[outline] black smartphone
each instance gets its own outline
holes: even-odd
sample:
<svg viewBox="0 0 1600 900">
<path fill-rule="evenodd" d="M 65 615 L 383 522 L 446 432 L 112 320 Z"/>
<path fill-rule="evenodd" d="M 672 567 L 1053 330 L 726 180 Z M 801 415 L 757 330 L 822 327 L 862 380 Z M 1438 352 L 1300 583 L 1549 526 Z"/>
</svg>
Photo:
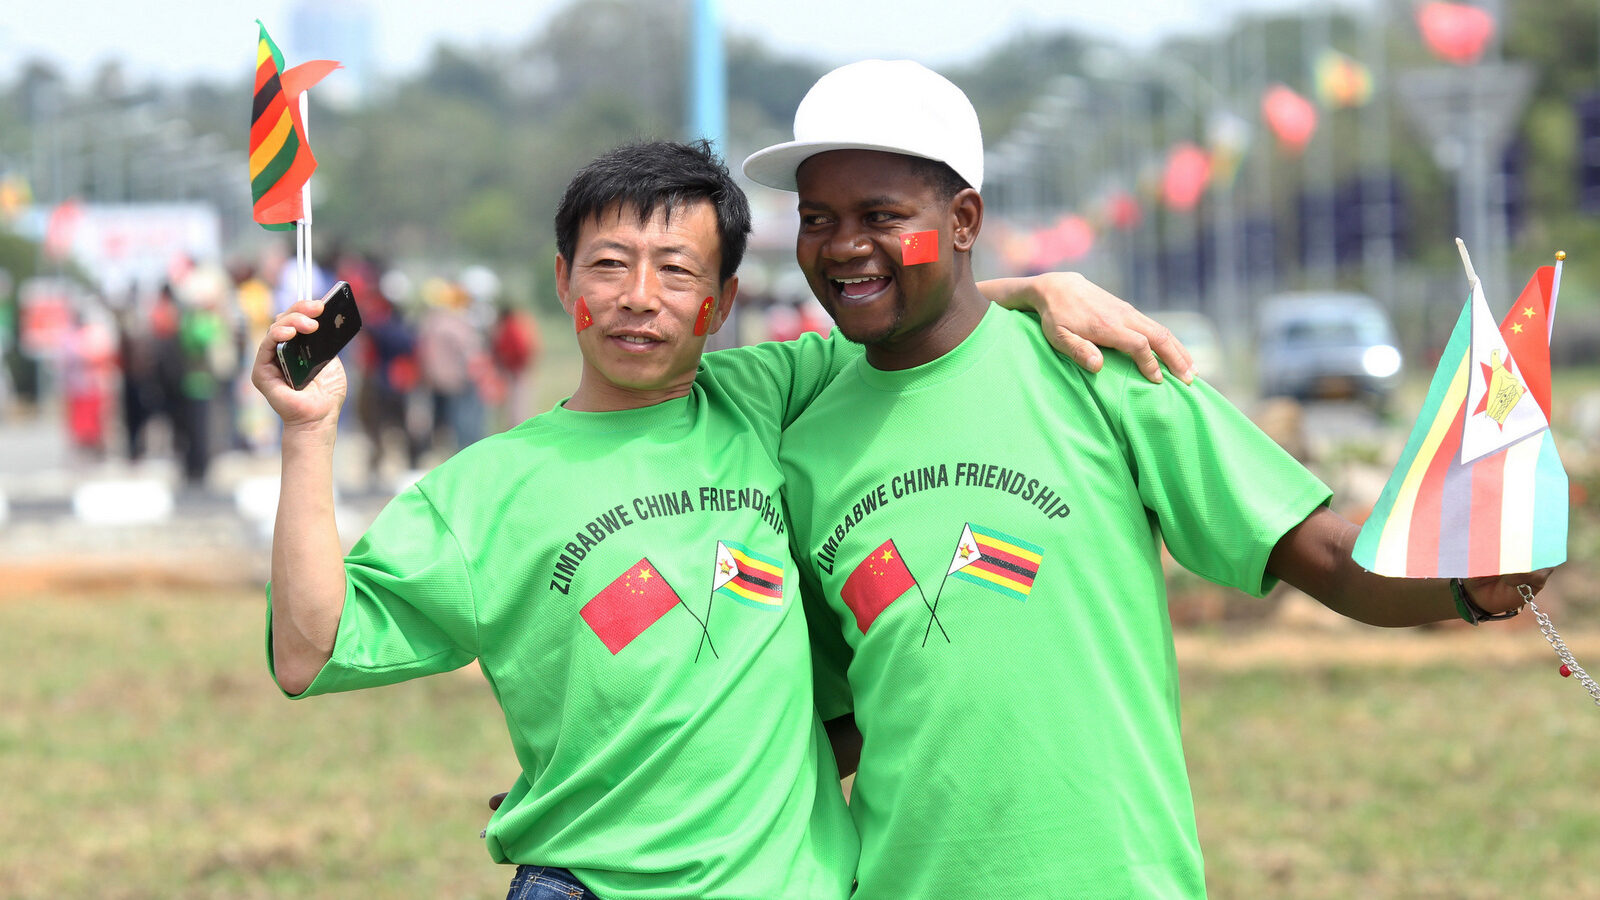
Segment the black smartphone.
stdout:
<svg viewBox="0 0 1600 900">
<path fill-rule="evenodd" d="M 360 329 L 361 320 L 352 289 L 347 282 L 338 281 L 323 299 L 323 311 L 316 319 L 320 326 L 312 333 L 300 333 L 290 340 L 277 344 L 277 358 L 286 380 L 296 390 L 302 390 L 343 348 Z"/>
</svg>

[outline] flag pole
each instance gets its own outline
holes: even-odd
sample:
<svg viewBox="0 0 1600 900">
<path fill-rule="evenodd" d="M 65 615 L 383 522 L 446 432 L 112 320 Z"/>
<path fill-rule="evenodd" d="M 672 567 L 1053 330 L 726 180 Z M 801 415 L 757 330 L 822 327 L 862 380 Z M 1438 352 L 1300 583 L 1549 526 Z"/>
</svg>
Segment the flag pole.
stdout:
<svg viewBox="0 0 1600 900">
<path fill-rule="evenodd" d="M 1461 238 L 1457 237 L 1455 241 L 1464 264 L 1469 281 L 1469 288 L 1479 283 L 1479 279 L 1474 269 L 1468 252 L 1464 242 Z"/>
<path fill-rule="evenodd" d="M 1560 286 L 1562 271 L 1566 254 L 1565 250 L 1558 250 L 1555 255 L 1556 259 L 1552 281 L 1550 301 L 1547 313 L 1547 340 L 1553 336 L 1553 320 Z"/>
<path fill-rule="evenodd" d="M 309 176 L 301 186 L 303 218 L 297 222 L 297 232 L 303 239 L 297 242 L 297 250 L 300 254 L 299 266 L 300 270 L 300 297 L 304 300 L 311 300 L 312 290 L 313 259 L 312 246 L 312 214 L 310 180 Z M 299 96 L 301 122 L 305 138 L 309 143 L 309 91 L 302 91 Z"/>
</svg>

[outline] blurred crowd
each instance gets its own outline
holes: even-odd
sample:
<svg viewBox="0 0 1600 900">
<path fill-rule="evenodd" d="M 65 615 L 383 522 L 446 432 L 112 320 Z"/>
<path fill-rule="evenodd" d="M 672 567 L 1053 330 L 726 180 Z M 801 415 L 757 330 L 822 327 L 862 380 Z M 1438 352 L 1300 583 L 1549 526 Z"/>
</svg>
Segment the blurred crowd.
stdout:
<svg viewBox="0 0 1600 900">
<path fill-rule="evenodd" d="M 135 464 L 154 454 L 175 460 L 187 488 L 204 490 L 213 460 L 221 452 L 271 453 L 277 445 L 279 422 L 250 382 L 250 368 L 267 325 L 300 295 L 295 261 L 270 259 L 261 264 L 238 262 L 225 266 L 180 262 L 160 286 L 115 298 L 96 297 L 78 305 L 50 363 L 50 378 L 70 444 L 80 461 L 122 457 Z M 456 279 L 430 278 L 417 283 L 369 256 L 337 253 L 331 263 L 312 266 L 310 293 L 320 297 L 337 279 L 350 283 L 362 316 L 363 330 L 340 355 L 351 385 L 340 428 L 358 430 L 365 438 L 367 472 L 373 484 L 395 473 L 417 470 L 492 432 L 508 428 L 532 414 L 533 379 L 542 348 L 538 322 L 530 313 L 496 301 L 499 285 L 486 269 L 469 270 Z"/>
</svg>

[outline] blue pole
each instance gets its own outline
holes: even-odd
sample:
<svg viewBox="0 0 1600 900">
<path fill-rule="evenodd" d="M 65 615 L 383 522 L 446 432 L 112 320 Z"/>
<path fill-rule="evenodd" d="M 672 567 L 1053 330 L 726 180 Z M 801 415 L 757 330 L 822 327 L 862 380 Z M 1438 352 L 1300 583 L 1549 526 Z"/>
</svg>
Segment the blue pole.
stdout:
<svg viewBox="0 0 1600 900">
<path fill-rule="evenodd" d="M 688 118 L 691 138 L 705 138 L 712 141 L 719 153 L 726 153 L 726 63 L 719 0 L 693 0 L 689 69 L 690 81 Z"/>
</svg>

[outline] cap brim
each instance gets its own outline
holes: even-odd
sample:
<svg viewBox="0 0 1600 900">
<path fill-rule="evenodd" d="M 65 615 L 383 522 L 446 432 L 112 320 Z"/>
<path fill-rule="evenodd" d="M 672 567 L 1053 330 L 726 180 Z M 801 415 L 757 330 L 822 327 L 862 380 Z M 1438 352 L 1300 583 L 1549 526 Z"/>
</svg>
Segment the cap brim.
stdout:
<svg viewBox="0 0 1600 900">
<path fill-rule="evenodd" d="M 921 154 L 899 147 L 861 142 L 815 141 L 792 141 L 771 146 L 751 154 L 743 163 L 743 172 L 748 178 L 760 184 L 786 191 L 797 191 L 796 173 L 800 164 L 815 154 L 837 150 L 869 150 L 923 158 Z"/>
</svg>

